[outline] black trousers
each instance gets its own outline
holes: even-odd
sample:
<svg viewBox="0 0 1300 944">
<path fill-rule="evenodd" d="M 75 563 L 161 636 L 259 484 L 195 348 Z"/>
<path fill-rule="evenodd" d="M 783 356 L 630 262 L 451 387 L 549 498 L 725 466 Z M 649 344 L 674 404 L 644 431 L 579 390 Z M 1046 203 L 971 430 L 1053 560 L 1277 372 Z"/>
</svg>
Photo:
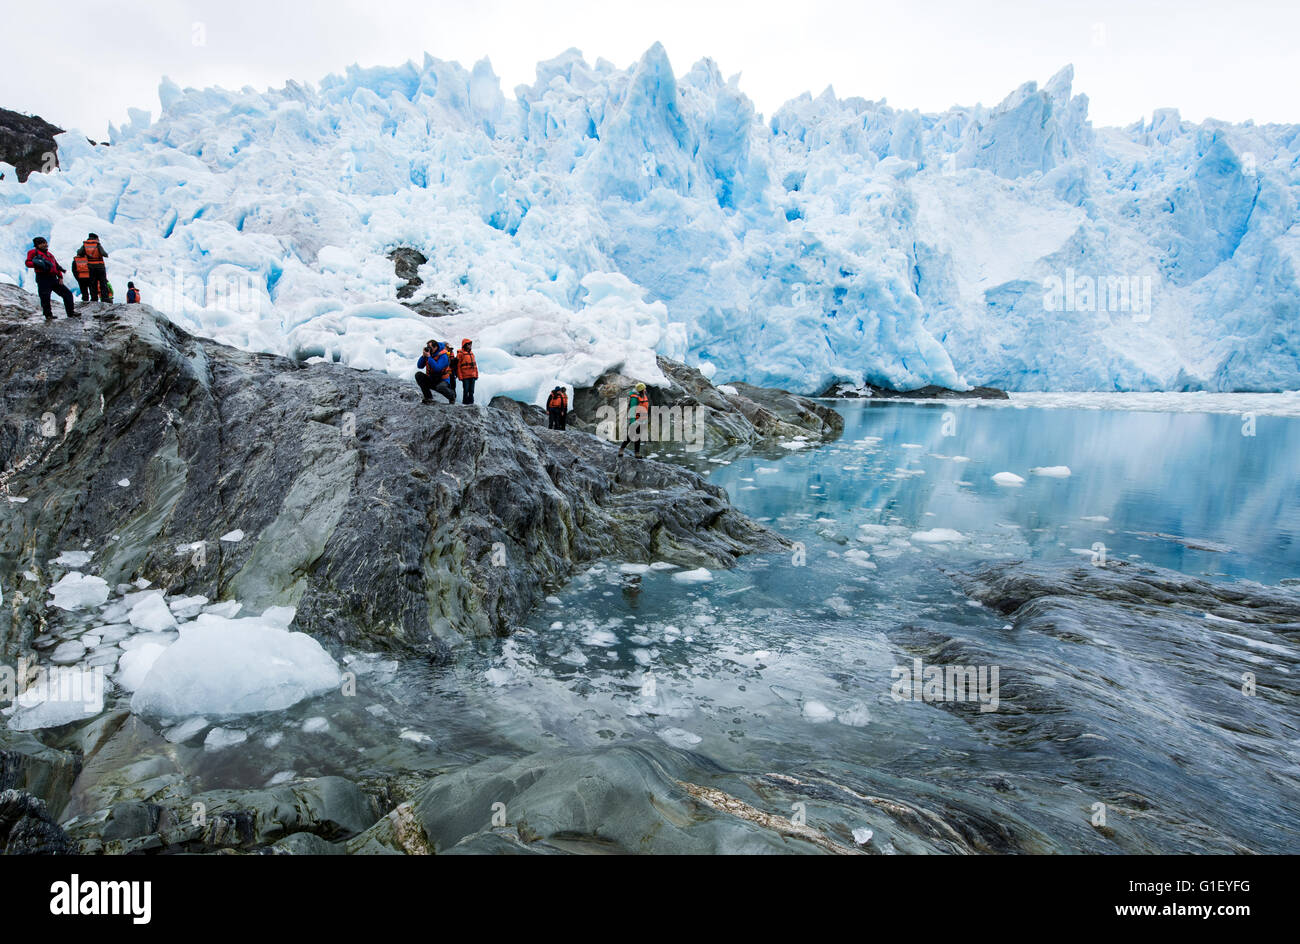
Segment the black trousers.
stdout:
<svg viewBox="0 0 1300 944">
<path fill-rule="evenodd" d="M 53 318 L 51 303 L 51 292 L 57 294 L 63 299 L 67 317 L 76 317 L 72 293 L 61 280 L 47 279 L 38 279 L 38 295 L 45 318 L 49 319 Z"/>
<path fill-rule="evenodd" d="M 77 280 L 82 301 L 90 300 L 90 289 L 91 283 L 89 279 L 79 279 Z"/>
<path fill-rule="evenodd" d="M 89 269 L 89 276 L 90 296 L 92 301 L 108 301 L 108 285 L 106 275 L 106 267 L 102 264 L 90 264 Z"/>
<path fill-rule="evenodd" d="M 455 396 L 448 384 L 444 381 L 438 382 L 424 371 L 420 371 L 414 376 L 423 394 L 423 398 L 426 402 L 431 399 L 431 395 L 435 392 L 445 397 L 450 404 L 454 402 Z"/>
<path fill-rule="evenodd" d="M 567 415 L 565 410 L 557 407 L 548 409 L 548 429 L 565 430 Z"/>
<path fill-rule="evenodd" d="M 474 390 L 476 382 L 476 378 L 469 378 L 460 380 L 462 388 L 462 404 L 474 404 Z"/>
</svg>

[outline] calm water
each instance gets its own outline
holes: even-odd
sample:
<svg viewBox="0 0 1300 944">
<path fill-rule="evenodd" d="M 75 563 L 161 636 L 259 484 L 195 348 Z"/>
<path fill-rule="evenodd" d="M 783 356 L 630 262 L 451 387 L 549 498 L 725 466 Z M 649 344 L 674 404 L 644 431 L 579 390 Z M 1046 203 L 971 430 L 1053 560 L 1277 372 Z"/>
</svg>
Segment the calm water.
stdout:
<svg viewBox="0 0 1300 944">
<path fill-rule="evenodd" d="M 213 780 L 257 780 L 289 766 L 298 776 L 337 772 L 340 752 L 362 752 L 373 764 L 445 770 L 489 756 L 634 743 L 647 749 L 679 779 L 718 786 L 780 816 L 806 801 L 809 823 L 844 841 L 852 829 L 872 828 L 871 852 L 950 851 L 941 833 L 889 817 L 865 796 L 901 802 L 931 814 L 981 851 L 1294 851 L 1300 847 L 1299 712 L 1294 697 L 1237 698 L 1230 681 L 1243 665 L 1267 679 L 1290 680 L 1300 668 L 1296 642 L 1265 629 L 1173 639 L 1159 627 L 1111 626 L 1087 642 L 1012 630 L 1006 619 L 968 599 L 948 575 L 955 568 L 998 558 L 1073 559 L 1105 553 L 1216 580 L 1243 577 L 1271 584 L 1300 574 L 1300 498 L 1294 464 L 1300 453 L 1300 420 L 1260 416 L 1248 437 L 1239 416 L 847 403 L 845 436 L 834 444 L 773 458 L 745 455 L 692 460 L 744 510 L 802 544 L 802 555 L 755 556 L 703 583 L 682 582 L 669 570 L 632 574 L 610 561 L 580 576 L 512 638 L 486 645 L 447 670 L 361 659 L 362 685 L 379 698 L 319 700 L 288 714 L 328 714 L 329 736 L 289 736 L 277 752 L 244 751 L 238 772 L 213 759 Z M 1004 690 L 1029 694 L 1030 710 L 984 713 L 891 698 L 892 669 L 954 645 L 1000 667 Z M 1110 833 L 1090 823 L 1097 802 L 1108 804 Z M 991 478 L 1002 471 L 1024 476 L 1023 487 L 1001 487 Z M 1031 468 L 1069 466 L 1069 477 L 1034 476 Z M 929 544 L 916 535 L 941 528 L 958 534 Z"/>
</svg>

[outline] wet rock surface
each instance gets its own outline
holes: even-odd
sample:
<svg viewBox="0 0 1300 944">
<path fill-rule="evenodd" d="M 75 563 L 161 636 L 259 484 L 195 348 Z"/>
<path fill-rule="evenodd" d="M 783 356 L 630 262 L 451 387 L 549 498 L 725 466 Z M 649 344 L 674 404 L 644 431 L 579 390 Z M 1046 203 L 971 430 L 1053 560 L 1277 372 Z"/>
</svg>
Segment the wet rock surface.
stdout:
<svg viewBox="0 0 1300 944">
<path fill-rule="evenodd" d="M 444 657 L 465 637 L 505 634 L 528 609 L 585 563 L 611 554 L 627 560 L 663 559 L 686 566 L 726 567 L 744 552 L 782 549 L 782 538 L 732 510 L 723 491 L 679 466 L 617 458 L 615 447 L 583 433 L 542 431 L 499 409 L 421 404 L 416 386 L 382 374 L 244 352 L 189 335 L 146 306 L 87 305 L 81 318 L 41 324 L 34 296 L 0 285 L 0 338 L 7 352 L 0 369 L 4 423 L 0 430 L 0 491 L 7 497 L 0 520 L 0 580 L 13 587 L 24 572 L 35 576 L 0 614 L 0 648 L 11 659 L 46 625 L 47 562 L 69 547 L 94 551 L 94 572 L 111 586 L 144 578 L 169 591 L 242 601 L 248 613 L 279 604 L 298 607 L 294 628 L 349 645 Z"/>
</svg>

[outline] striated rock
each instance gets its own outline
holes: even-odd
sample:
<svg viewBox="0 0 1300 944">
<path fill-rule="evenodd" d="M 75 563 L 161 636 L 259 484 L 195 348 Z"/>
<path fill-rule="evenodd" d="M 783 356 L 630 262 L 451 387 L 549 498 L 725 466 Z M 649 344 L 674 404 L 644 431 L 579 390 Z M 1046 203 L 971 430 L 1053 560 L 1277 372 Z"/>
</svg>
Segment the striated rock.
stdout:
<svg viewBox="0 0 1300 944">
<path fill-rule="evenodd" d="M 94 550 L 94 572 L 112 585 L 145 578 L 168 591 L 242 601 L 248 614 L 281 604 L 298 608 L 293 628 L 351 645 L 446 657 L 449 647 L 467 637 L 506 633 L 545 593 L 585 564 L 608 555 L 631 561 L 665 560 L 688 567 L 729 567 L 741 553 L 784 548 L 784 538 L 732 510 L 723 491 L 687 469 L 655 462 L 619 462 L 615 447 L 594 437 L 543 430 L 501 409 L 421 404 L 415 385 L 383 374 L 239 351 L 186 333 L 147 306 L 87 306 L 88 318 L 41 323 L 35 298 L 12 286 L 0 286 L 0 414 L 0 493 L 29 499 L 0 508 L 0 583 L 9 588 L 25 570 L 39 576 L 25 597 L 42 602 L 52 579 L 44 564 L 67 546 Z M 28 640 L 40 612 L 7 606 L 0 611 L 0 649 Z M 218 540 L 236 529 L 247 535 L 238 543 Z"/>
<path fill-rule="evenodd" d="M 792 440 L 798 437 L 819 441 L 833 440 L 843 432 L 843 419 L 832 409 L 811 399 L 773 388 L 761 388 L 740 382 L 715 386 L 699 370 L 661 356 L 657 359 L 659 368 L 669 381 L 667 387 L 647 384 L 647 393 L 652 407 L 698 408 L 703 435 L 696 445 L 708 449 L 737 444 L 763 445 Z M 638 380 L 614 370 L 602 374 L 591 387 L 575 389 L 571 411 L 584 428 L 597 429 L 602 406 L 617 409 Z M 656 448 L 680 447 L 680 440 L 656 441 Z"/>
<path fill-rule="evenodd" d="M 1010 399 L 1007 391 L 987 386 L 976 386 L 964 391 L 960 391 L 936 385 L 928 385 L 911 390 L 898 390 L 869 383 L 859 386 L 841 382 L 836 382 L 827 387 L 819 396 L 823 398 L 854 398 L 924 400 L 975 399 Z"/>
</svg>

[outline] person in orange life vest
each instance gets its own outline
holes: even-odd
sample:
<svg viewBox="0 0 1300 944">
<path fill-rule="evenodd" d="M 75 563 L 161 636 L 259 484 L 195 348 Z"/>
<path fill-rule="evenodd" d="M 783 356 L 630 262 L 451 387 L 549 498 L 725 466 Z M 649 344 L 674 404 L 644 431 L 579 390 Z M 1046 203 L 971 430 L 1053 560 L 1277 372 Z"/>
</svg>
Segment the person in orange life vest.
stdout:
<svg viewBox="0 0 1300 944">
<path fill-rule="evenodd" d="M 91 233 L 83 243 L 82 250 L 87 260 L 89 267 L 91 301 L 111 301 L 111 292 L 107 284 L 106 267 L 106 261 L 108 254 L 100 242 L 97 234 Z"/>
<path fill-rule="evenodd" d="M 630 441 L 633 445 L 636 458 L 640 459 L 640 446 L 648 431 L 650 404 L 645 384 L 638 381 L 633 391 L 629 393 L 628 408 L 628 424 L 623 441 L 619 447 L 620 456 Z"/>
<path fill-rule="evenodd" d="M 89 263 L 84 254 L 84 250 L 78 250 L 73 262 L 73 274 L 78 284 L 82 304 L 89 300 L 90 290 L 90 280 Z"/>
<path fill-rule="evenodd" d="M 416 379 L 423 395 L 423 403 L 432 402 L 432 393 L 436 392 L 445 397 L 449 404 L 454 402 L 455 397 L 447 381 L 450 373 L 449 352 L 446 345 L 431 339 L 425 346 L 423 355 L 418 359 Z"/>
<path fill-rule="evenodd" d="M 474 402 L 474 392 L 476 381 L 478 377 L 478 370 L 475 356 L 472 352 L 472 341 L 467 338 L 462 340 L 462 345 L 455 358 L 456 374 L 462 384 L 462 403 L 471 406 Z"/>
<path fill-rule="evenodd" d="M 547 400 L 548 428 L 565 431 L 568 408 L 568 399 L 566 389 L 562 386 L 556 386 L 551 392 Z"/>
<path fill-rule="evenodd" d="M 70 318 L 78 317 L 74 307 L 72 294 L 63 282 L 64 270 L 48 250 L 48 241 L 43 237 L 38 236 L 33 239 L 33 249 L 29 250 L 25 263 L 25 267 L 33 269 L 36 278 L 37 288 L 44 316 L 47 321 L 55 320 L 52 312 L 50 296 L 52 292 L 59 295 L 64 301 L 66 316 Z"/>
<path fill-rule="evenodd" d="M 128 304 L 137 304 L 141 302 L 141 298 L 139 290 L 135 287 L 133 282 L 129 280 L 127 291 L 126 300 Z"/>
</svg>

